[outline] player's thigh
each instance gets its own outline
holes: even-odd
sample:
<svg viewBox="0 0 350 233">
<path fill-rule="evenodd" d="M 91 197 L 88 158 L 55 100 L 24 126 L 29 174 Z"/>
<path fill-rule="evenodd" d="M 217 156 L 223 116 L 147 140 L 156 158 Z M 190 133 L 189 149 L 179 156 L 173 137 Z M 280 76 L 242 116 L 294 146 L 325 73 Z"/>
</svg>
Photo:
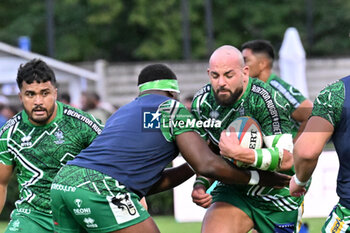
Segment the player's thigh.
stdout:
<svg viewBox="0 0 350 233">
<path fill-rule="evenodd" d="M 214 202 L 210 207 L 205 214 L 202 226 L 202 233 L 213 233 L 211 232 L 220 233 L 245 233 L 249 231 L 249 230 L 253 228 L 254 224 L 252 220 L 245 212 L 238 208 L 228 203 L 222 202 Z"/>
<path fill-rule="evenodd" d="M 136 225 L 144 221 L 150 217 L 148 213 L 144 208 L 139 201 L 139 197 L 135 194 L 128 191 L 116 193 L 112 196 L 107 196 L 80 188 L 75 188 L 73 192 L 65 192 L 61 190 L 51 190 L 51 194 L 55 194 L 56 191 L 61 194 L 65 206 L 64 210 L 70 213 L 74 222 L 80 225 L 88 232 L 112 232 Z M 64 230 L 75 225 L 70 225 L 68 218 L 60 217 L 65 221 L 60 223 L 58 219 L 57 220 L 58 225 L 54 225 L 57 229 Z"/>
<path fill-rule="evenodd" d="M 298 224 L 299 213 L 298 209 L 294 210 L 286 211 L 277 211 L 257 208 L 252 211 L 255 224 L 255 228 L 257 231 L 262 233 L 267 232 L 282 233 L 287 232 L 296 233 L 298 228 Z"/>
<path fill-rule="evenodd" d="M 327 219 L 323 227 L 322 228 L 322 232 L 324 233 L 339 232 L 345 232 L 349 233 L 350 231 L 350 210 L 338 203 L 333 209 Z"/>
<path fill-rule="evenodd" d="M 56 190 L 51 190 L 51 206 L 53 213 L 53 219 L 55 232 L 61 233 L 62 232 L 69 233 L 73 233 L 86 232 L 79 224 L 75 219 L 73 215 L 70 211 L 67 205 L 64 200 L 64 192 Z"/>
<path fill-rule="evenodd" d="M 154 221 L 150 216 L 149 218 L 144 221 L 123 229 L 116 231 L 110 232 L 113 233 L 133 233 L 137 232 L 148 233 L 160 233 L 160 232 L 157 226 Z"/>
<path fill-rule="evenodd" d="M 14 210 L 11 215 L 11 220 L 8 225 L 5 231 L 7 233 L 18 232 L 29 232 L 42 233 L 53 232 L 53 227 L 52 218 L 50 215 L 46 216 L 47 215 L 36 214 L 35 211 L 30 211 L 30 213 L 21 213 L 16 210 Z"/>
<path fill-rule="evenodd" d="M 250 197 L 243 193 L 237 191 L 237 189 L 227 185 L 219 185 L 212 191 L 213 198 L 213 202 L 222 202 L 229 203 L 243 211 L 252 220 L 254 224 L 254 228 L 259 232 L 285 232 L 282 230 L 288 230 L 288 232 L 295 232 L 296 229 L 299 216 L 299 210 L 301 207 L 295 206 L 295 208 L 289 208 L 282 212 L 280 208 L 276 208 L 274 202 L 266 202 L 263 197 Z"/>
</svg>

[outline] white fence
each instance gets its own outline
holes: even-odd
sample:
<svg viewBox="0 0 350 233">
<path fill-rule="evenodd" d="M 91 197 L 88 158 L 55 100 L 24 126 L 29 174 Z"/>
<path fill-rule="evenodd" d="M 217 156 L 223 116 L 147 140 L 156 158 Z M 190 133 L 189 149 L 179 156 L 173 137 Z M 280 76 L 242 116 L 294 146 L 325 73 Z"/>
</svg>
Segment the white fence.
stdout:
<svg viewBox="0 0 350 233">
<path fill-rule="evenodd" d="M 111 63 L 106 66 L 105 94 L 106 100 L 111 103 L 119 106 L 125 104 L 135 98 L 138 92 L 136 84 L 138 75 L 141 69 L 147 65 L 156 62 L 150 62 L 146 63 Z M 340 78 L 350 75 L 350 58 L 339 58 L 337 59 L 311 59 L 307 60 L 306 77 L 310 98 L 313 101 L 318 92 L 327 84 Z M 181 97 L 184 98 L 189 95 L 193 95 L 198 90 L 209 81 L 207 73 L 207 62 L 173 62 L 161 61 L 158 63 L 164 63 L 170 66 L 174 71 L 178 78 L 181 92 Z M 279 75 L 278 62 L 275 62 L 275 72 Z"/>
</svg>

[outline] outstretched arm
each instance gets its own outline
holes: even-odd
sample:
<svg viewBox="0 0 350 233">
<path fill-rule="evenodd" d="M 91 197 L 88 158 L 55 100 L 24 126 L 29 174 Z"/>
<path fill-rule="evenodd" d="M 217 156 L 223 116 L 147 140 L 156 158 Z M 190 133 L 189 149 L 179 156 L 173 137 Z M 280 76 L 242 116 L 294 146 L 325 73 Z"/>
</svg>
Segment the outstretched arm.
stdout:
<svg viewBox="0 0 350 233">
<path fill-rule="evenodd" d="M 152 186 L 152 189 L 146 194 L 149 195 L 161 192 L 175 187 L 184 182 L 188 179 L 194 175 L 194 172 L 190 166 L 186 163 L 183 164 L 177 167 L 172 168 L 168 168 L 164 170 L 161 178 L 156 184 Z"/>
<path fill-rule="evenodd" d="M 1 213 L 5 204 L 7 192 L 7 186 L 11 177 L 13 169 L 13 166 L 0 164 L 0 213 Z"/>
<path fill-rule="evenodd" d="M 331 123 L 325 119 L 317 116 L 312 116 L 309 120 L 304 130 L 304 131 L 298 139 L 295 145 L 293 154 L 294 156 L 295 170 L 296 172 L 295 177 L 292 178 L 290 182 L 290 192 L 292 196 L 300 196 L 305 192 L 304 187 L 306 183 L 310 178 L 317 164 L 318 158 L 322 151 L 324 146 L 330 138 L 333 133 L 334 129 Z"/>
<path fill-rule="evenodd" d="M 214 154 L 208 147 L 206 143 L 197 133 L 190 131 L 191 132 L 186 132 L 176 136 L 176 141 L 181 153 L 186 160 L 196 172 L 206 177 L 216 179 L 228 184 L 258 184 L 264 186 L 277 187 L 282 187 L 289 183 L 289 177 L 278 173 L 269 173 L 267 178 L 264 173 L 256 172 L 257 171 L 251 172 L 250 170 L 240 169 L 231 165 L 222 158 Z M 256 180 L 256 173 L 259 177 L 259 180 Z"/>
</svg>

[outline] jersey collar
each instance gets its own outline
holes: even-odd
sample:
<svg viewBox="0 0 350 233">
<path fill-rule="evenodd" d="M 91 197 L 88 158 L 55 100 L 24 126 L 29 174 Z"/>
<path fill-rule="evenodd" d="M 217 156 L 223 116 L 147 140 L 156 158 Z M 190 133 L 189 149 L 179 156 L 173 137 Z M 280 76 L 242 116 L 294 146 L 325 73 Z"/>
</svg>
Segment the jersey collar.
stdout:
<svg viewBox="0 0 350 233">
<path fill-rule="evenodd" d="M 277 74 L 271 73 L 269 77 L 270 78 L 268 78 L 266 83 L 268 83 L 268 84 L 273 80 L 279 76 L 275 75 Z"/>
</svg>

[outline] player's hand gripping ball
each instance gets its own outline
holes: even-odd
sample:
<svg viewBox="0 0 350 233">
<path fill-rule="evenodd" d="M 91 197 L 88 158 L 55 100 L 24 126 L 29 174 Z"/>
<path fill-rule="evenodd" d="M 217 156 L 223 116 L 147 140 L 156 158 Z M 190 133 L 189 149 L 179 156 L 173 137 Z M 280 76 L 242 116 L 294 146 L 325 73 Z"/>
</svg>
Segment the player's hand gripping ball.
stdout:
<svg viewBox="0 0 350 233">
<path fill-rule="evenodd" d="M 230 124 L 227 128 L 226 130 L 226 134 L 228 135 L 233 132 L 232 131 L 232 130 L 236 133 L 240 146 L 247 148 L 254 149 L 258 149 L 262 148 L 263 142 L 263 136 L 260 125 L 254 118 L 246 116 L 244 116 L 236 119 L 232 122 Z M 239 161 L 231 159 L 228 159 L 234 162 L 233 163 L 240 167 L 245 167 L 249 166 L 249 165 Z"/>
</svg>

